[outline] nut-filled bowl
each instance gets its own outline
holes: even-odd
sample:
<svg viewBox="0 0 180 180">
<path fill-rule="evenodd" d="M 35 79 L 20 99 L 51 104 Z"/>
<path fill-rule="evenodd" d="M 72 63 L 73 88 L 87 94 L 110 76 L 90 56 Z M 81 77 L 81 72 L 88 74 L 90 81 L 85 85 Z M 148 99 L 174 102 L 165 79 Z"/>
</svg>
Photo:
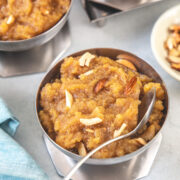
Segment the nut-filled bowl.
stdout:
<svg viewBox="0 0 180 180">
<path fill-rule="evenodd" d="M 154 55 L 157 61 L 164 70 L 170 75 L 174 78 L 180 81 L 180 69 L 178 70 L 177 66 L 179 65 L 180 67 L 180 60 L 179 56 L 180 52 L 180 50 L 177 50 L 178 45 L 172 46 L 172 50 L 168 50 L 167 45 L 168 44 L 169 46 L 172 38 L 173 41 L 177 40 L 175 32 L 171 32 L 171 27 L 175 25 L 179 25 L 180 23 L 180 18 L 179 20 L 180 12 L 180 6 L 179 4 L 171 8 L 166 11 L 159 17 L 154 26 L 151 35 L 151 47 Z M 179 54 L 176 55 L 171 52 L 175 51 L 176 50 Z M 172 58 L 173 57 L 174 57 L 179 60 L 175 62 Z M 178 31 L 177 34 L 179 33 Z"/>
<path fill-rule="evenodd" d="M 43 132 L 56 147 L 66 155 L 77 161 L 81 159 L 85 154 L 104 142 L 116 136 L 127 133 L 136 127 L 138 120 L 138 107 L 144 94 L 149 91 L 152 87 L 156 87 L 157 93 L 156 101 L 152 115 L 149 120 L 148 124 L 135 136 L 107 147 L 94 154 L 93 157 L 86 161 L 87 164 L 104 165 L 116 164 L 127 161 L 142 153 L 151 147 L 153 143 L 157 138 L 162 129 L 166 120 L 168 109 L 168 96 L 166 88 L 162 80 L 156 71 L 144 61 L 131 53 L 122 50 L 107 48 L 97 48 L 93 49 L 89 49 L 72 54 L 60 61 L 49 70 L 41 82 L 36 97 L 36 111 L 39 123 Z"/>
<path fill-rule="evenodd" d="M 73 0 L 66 1 L 70 3 L 62 13 L 62 9 L 57 9 L 60 5 L 63 9 L 63 4 L 60 4 L 56 7 L 53 3 L 51 8 L 50 2 L 46 1 L 49 6 L 45 5 L 45 1 L 27 1 L 31 4 L 28 5 L 28 3 L 24 5 L 26 1 L 22 2 L 13 1 L 8 3 L 13 4 L 10 9 L 9 4 L 5 4 L 1 9 L 3 14 L 7 15 L 6 11 L 11 11 L 7 13 L 11 15 L 7 17 L 2 14 L 3 19 L 1 19 L 2 23 L 0 25 L 0 51 L 12 52 L 28 50 L 37 46 L 40 46 L 46 43 L 56 36 L 57 34 L 65 24 L 67 22 L 70 11 L 72 6 Z M 22 3 L 21 8 L 17 9 L 18 3 Z M 61 3 L 64 1 L 59 1 Z M 16 14 L 14 9 L 16 9 Z M 47 21 L 49 17 L 49 22 Z M 3 6 L 3 3 L 0 5 Z M 54 11 L 53 8 L 56 8 Z"/>
</svg>

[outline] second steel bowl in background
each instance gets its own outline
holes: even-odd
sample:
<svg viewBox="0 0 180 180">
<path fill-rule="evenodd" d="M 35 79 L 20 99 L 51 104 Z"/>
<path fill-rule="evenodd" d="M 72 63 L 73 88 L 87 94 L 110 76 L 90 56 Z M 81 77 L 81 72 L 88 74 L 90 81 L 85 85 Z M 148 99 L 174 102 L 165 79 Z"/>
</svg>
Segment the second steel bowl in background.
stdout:
<svg viewBox="0 0 180 180">
<path fill-rule="evenodd" d="M 9 52 L 20 51 L 28 50 L 36 46 L 39 46 L 44 44 L 49 41 L 56 36 L 56 35 L 59 31 L 64 25 L 68 19 L 69 14 L 72 6 L 73 0 L 71 0 L 71 2 L 68 10 L 60 20 L 52 27 L 46 31 L 30 39 L 21 40 L 9 41 L 4 41 L 0 40 L 0 51 L 5 51 Z"/>
</svg>

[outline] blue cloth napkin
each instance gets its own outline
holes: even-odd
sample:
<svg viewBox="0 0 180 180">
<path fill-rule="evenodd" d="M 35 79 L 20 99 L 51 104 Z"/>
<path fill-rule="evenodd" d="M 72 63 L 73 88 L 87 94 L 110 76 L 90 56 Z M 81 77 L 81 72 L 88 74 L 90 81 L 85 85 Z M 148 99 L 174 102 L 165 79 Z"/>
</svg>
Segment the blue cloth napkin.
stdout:
<svg viewBox="0 0 180 180">
<path fill-rule="evenodd" d="M 11 137 L 14 136 L 14 135 L 18 126 L 19 126 L 19 122 L 12 115 L 5 104 L 5 103 L 0 97 L 0 180 L 47 180 L 48 178 L 47 176 L 40 168 L 27 152 Z"/>
</svg>

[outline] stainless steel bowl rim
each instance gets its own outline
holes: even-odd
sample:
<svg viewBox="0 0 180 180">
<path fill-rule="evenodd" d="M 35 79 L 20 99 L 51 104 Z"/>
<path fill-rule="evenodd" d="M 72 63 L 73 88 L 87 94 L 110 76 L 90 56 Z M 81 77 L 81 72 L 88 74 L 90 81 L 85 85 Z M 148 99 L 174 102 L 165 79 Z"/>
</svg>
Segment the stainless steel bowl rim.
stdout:
<svg viewBox="0 0 180 180">
<path fill-rule="evenodd" d="M 131 153 L 127 154 L 123 156 L 111 158 L 101 159 L 89 158 L 85 163 L 85 164 L 100 165 L 111 165 L 121 163 L 129 160 L 136 156 L 137 156 L 142 153 L 150 147 L 161 133 L 164 126 L 169 115 L 169 107 L 167 110 L 166 117 L 164 120 L 163 124 L 158 132 L 148 143 L 135 151 Z M 37 110 L 37 105 L 35 102 L 36 113 L 36 117 L 37 115 L 38 122 L 43 132 L 53 144 L 53 145 L 61 151 L 66 155 L 71 158 L 77 161 L 78 161 L 83 157 L 79 155 L 69 151 L 65 149 L 59 145 L 53 140 L 52 140 L 44 129 L 41 123 L 40 122 Z M 65 58 L 61 58 L 58 62 L 51 67 L 46 73 L 44 77 L 41 81 L 40 85 L 44 80 L 46 76 L 58 63 L 64 59 Z M 108 49 L 119 50 L 121 49 L 109 48 L 94 48 L 90 49 L 82 50 L 84 51 L 89 51 L 93 49 Z M 122 50 L 125 54 L 126 53 L 130 54 L 136 57 L 135 55 L 126 51 Z M 72 54 L 82 52 L 80 51 L 72 53 L 69 55 L 65 57 L 68 57 L 72 55 Z M 40 86 L 39 85 L 37 92 L 36 99 L 37 99 L 39 88 L 40 90 Z M 163 80 L 162 81 L 162 82 L 167 91 L 166 85 L 165 84 Z M 168 99 L 168 108 L 169 106 L 169 97 Z M 145 62 L 145 61 L 140 58 L 138 59 L 140 59 Z M 146 63 L 151 67 L 147 62 Z M 168 95 L 168 92 L 167 93 Z"/>
<path fill-rule="evenodd" d="M 0 51 L 11 52 L 27 50 L 32 48 L 36 46 L 40 46 L 40 45 L 44 44 L 52 39 L 59 31 L 64 25 L 67 20 L 72 6 L 73 0 L 71 0 L 70 5 L 68 10 L 58 22 L 49 29 L 44 32 L 40 33 L 40 34 L 29 39 L 9 41 L 4 41 L 0 40 Z"/>
<path fill-rule="evenodd" d="M 9 41 L 4 41 L 0 40 L 0 43 L 4 44 L 13 43 L 21 43 L 33 40 L 49 33 L 49 31 L 50 31 L 56 28 L 61 22 L 62 21 L 65 19 L 69 12 L 71 8 L 73 0 L 71 0 L 71 1 L 68 11 L 64 14 L 62 18 L 59 19 L 57 23 L 47 30 L 41 33 L 40 34 L 33 37 L 29 39 L 19 40 L 10 41 L 8 40 Z"/>
</svg>

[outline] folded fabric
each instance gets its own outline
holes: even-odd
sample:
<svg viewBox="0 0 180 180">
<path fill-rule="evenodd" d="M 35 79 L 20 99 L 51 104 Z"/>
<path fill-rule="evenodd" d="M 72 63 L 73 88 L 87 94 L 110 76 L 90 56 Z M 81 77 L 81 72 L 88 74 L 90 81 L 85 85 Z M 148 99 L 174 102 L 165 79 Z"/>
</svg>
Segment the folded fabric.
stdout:
<svg viewBox="0 0 180 180">
<path fill-rule="evenodd" d="M 16 130 L 19 125 L 19 122 L 14 118 L 10 112 L 2 99 L 0 97 L 0 180 L 46 180 L 49 178 L 48 177 L 36 163 L 26 151 L 11 137 L 15 134 Z"/>
</svg>

